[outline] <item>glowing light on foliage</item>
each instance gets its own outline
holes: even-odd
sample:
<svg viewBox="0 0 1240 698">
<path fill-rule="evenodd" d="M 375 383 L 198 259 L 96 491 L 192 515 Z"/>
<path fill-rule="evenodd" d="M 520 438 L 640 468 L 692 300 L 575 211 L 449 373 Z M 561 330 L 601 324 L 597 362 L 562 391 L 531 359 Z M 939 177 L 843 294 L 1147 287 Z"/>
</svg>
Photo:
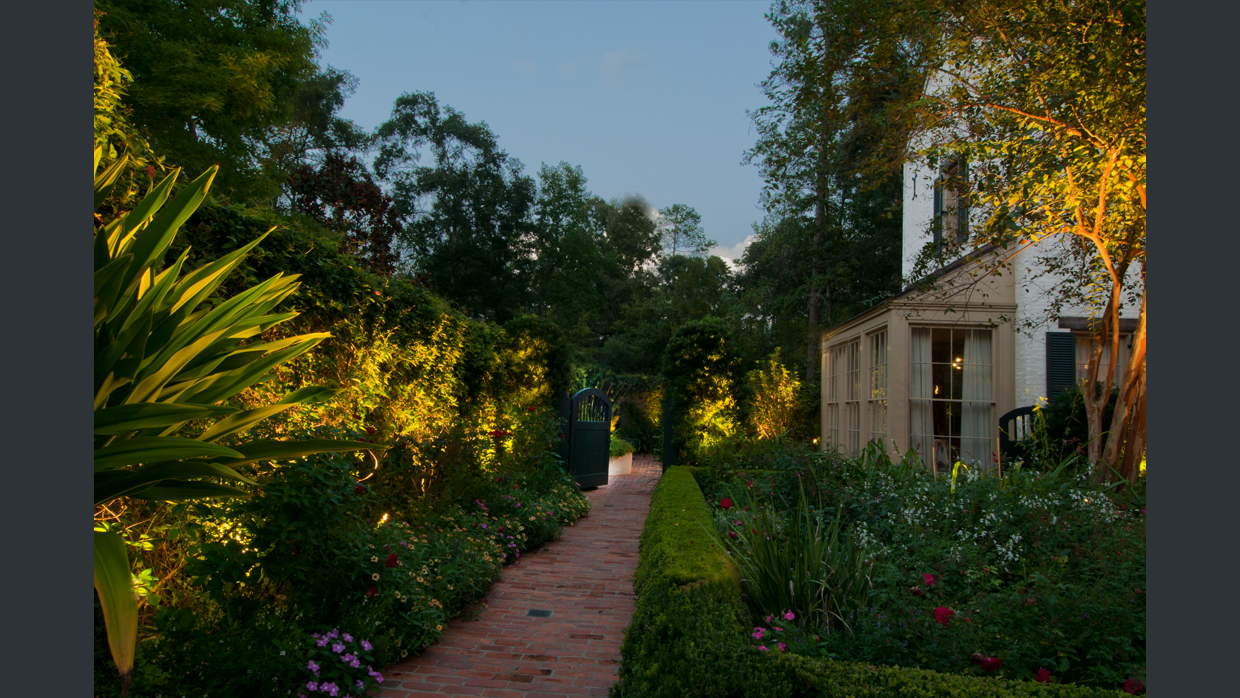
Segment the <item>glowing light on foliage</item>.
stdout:
<svg viewBox="0 0 1240 698">
<path fill-rule="evenodd" d="M 753 397 L 749 418 L 750 424 L 759 438 L 767 439 L 786 434 L 793 430 L 804 412 L 804 406 L 800 398 L 801 382 L 779 362 L 779 351 L 778 347 L 761 368 L 748 373 L 748 385 Z"/>
</svg>

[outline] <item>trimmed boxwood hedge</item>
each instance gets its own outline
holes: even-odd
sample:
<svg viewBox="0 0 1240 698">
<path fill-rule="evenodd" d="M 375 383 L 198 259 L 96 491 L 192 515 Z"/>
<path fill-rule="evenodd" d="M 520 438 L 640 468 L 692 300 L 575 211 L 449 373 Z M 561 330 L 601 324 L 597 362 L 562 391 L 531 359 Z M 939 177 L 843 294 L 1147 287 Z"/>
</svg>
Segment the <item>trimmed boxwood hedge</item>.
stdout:
<svg viewBox="0 0 1240 698">
<path fill-rule="evenodd" d="M 636 607 L 621 649 L 620 680 L 609 690 L 611 698 L 703 696 L 806 697 L 812 696 L 850 698 L 889 696 L 913 698 L 956 696 L 963 698 L 1087 698 L 1126 695 L 1120 692 L 1065 685 L 946 674 L 913 668 L 877 666 L 759 651 L 748 640 L 750 613 L 742 601 L 739 573 L 733 562 L 710 541 L 714 533 L 708 507 L 690 468 L 672 467 L 663 475 L 652 496 L 651 506 L 640 541 L 640 559 L 634 578 Z"/>
</svg>

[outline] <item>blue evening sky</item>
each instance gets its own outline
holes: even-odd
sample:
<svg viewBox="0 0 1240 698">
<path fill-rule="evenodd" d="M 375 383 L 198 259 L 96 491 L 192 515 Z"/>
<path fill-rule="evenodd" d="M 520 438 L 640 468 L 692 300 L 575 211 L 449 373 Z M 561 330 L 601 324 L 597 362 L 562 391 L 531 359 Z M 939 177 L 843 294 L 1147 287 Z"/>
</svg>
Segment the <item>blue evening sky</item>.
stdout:
<svg viewBox="0 0 1240 698">
<path fill-rule="evenodd" d="M 765 104 L 757 84 L 771 72 L 769 45 L 777 36 L 764 16 L 770 0 L 594 0 L 583 2 L 519 0 L 310 0 L 301 11 L 307 19 L 326 11 L 332 18 L 320 63 L 352 72 L 361 83 L 340 114 L 370 130 L 389 118 L 393 101 L 404 92 L 429 91 L 473 122 L 485 121 L 497 136 L 500 147 L 523 163 L 526 173 L 534 176 L 542 163 L 581 165 L 591 192 L 610 200 L 638 194 L 656 209 L 680 202 L 697 209 L 707 235 L 721 245 L 714 253 L 736 259 L 763 213 L 758 205 L 762 184 L 757 167 L 740 163 L 757 136 L 746 113 Z"/>
</svg>

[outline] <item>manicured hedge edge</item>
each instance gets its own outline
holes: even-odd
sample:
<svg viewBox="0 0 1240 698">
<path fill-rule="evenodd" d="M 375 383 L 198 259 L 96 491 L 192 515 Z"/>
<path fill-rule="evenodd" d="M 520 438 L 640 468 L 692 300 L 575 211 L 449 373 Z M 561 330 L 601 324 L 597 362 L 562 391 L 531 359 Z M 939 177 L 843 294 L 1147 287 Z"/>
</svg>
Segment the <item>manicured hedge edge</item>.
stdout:
<svg viewBox="0 0 1240 698">
<path fill-rule="evenodd" d="M 962 698 L 1086 698 L 1126 695 L 1121 692 L 1063 685 L 944 674 L 914 668 L 874 667 L 856 663 L 761 652 L 748 643 L 749 613 L 742 600 L 736 565 L 709 540 L 713 532 L 710 513 L 691 467 L 672 467 L 663 475 L 652 496 L 651 506 L 641 537 L 639 563 L 634 576 L 635 610 L 621 647 L 620 680 L 610 688 L 610 698 L 710 696 L 848 697 L 889 696 L 912 698 L 955 696 Z"/>
</svg>

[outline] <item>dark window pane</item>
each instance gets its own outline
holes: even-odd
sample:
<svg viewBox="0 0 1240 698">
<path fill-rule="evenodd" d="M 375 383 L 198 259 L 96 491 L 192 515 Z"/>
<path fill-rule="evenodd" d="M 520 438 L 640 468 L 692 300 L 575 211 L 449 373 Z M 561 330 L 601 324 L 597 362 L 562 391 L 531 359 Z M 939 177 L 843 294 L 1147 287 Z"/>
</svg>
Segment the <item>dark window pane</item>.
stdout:
<svg viewBox="0 0 1240 698">
<path fill-rule="evenodd" d="M 951 406 L 949 411 L 950 417 L 950 434 L 953 436 L 958 436 L 961 432 L 961 419 L 962 407 L 960 403 L 949 403 Z"/>
<path fill-rule="evenodd" d="M 937 399 L 948 399 L 951 392 L 951 377 L 952 370 L 949 364 L 932 364 L 932 376 L 935 387 L 933 397 Z"/>
<path fill-rule="evenodd" d="M 967 332 L 960 330 L 953 331 L 951 346 L 951 360 L 953 364 L 958 366 L 963 363 L 965 339 Z"/>
<path fill-rule="evenodd" d="M 951 363 L 952 358 L 951 351 L 951 335 L 952 333 L 950 329 L 936 329 L 932 329 L 932 345 L 931 360 L 935 363 L 942 363 L 946 364 Z"/>
<path fill-rule="evenodd" d="M 949 402 L 933 402 L 933 415 L 934 433 L 935 437 L 948 435 L 950 426 Z"/>
<path fill-rule="evenodd" d="M 951 371 L 951 383 L 950 398 L 954 400 L 958 400 L 962 399 L 963 369 L 960 364 L 953 364 Z"/>
</svg>

